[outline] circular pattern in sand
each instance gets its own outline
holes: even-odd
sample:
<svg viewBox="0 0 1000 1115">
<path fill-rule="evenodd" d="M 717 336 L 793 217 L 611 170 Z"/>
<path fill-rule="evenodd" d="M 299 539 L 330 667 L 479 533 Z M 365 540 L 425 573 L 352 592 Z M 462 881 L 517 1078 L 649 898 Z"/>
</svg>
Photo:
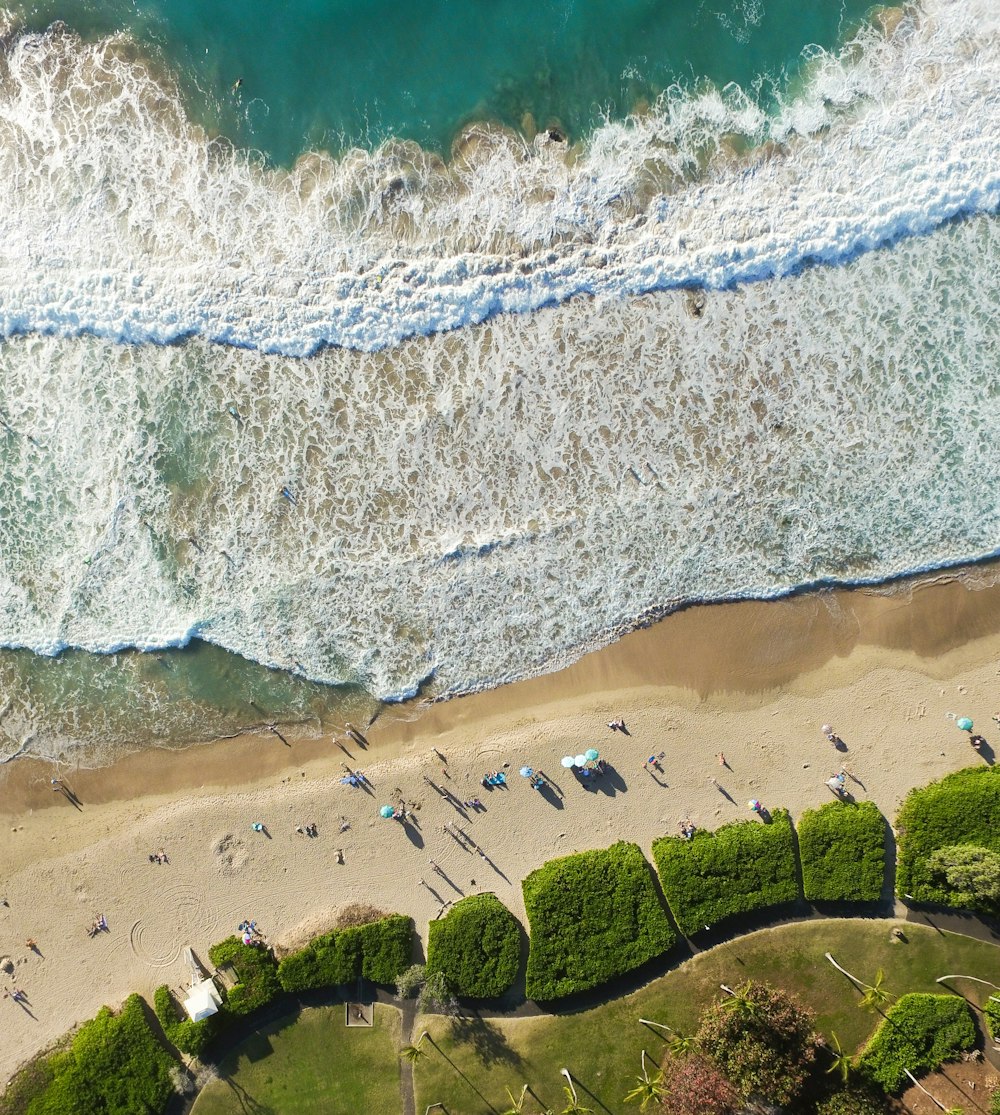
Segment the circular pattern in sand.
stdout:
<svg viewBox="0 0 1000 1115">
<path fill-rule="evenodd" d="M 216 839 L 212 848 L 220 874 L 227 876 L 233 876 L 240 872 L 247 860 L 247 853 L 242 840 L 231 833 L 227 833 Z"/>
</svg>

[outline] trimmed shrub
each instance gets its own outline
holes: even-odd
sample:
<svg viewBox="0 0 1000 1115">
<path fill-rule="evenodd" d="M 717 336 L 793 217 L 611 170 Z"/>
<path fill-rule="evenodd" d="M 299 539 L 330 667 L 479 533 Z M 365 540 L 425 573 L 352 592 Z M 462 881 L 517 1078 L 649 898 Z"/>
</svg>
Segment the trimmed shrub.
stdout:
<svg viewBox="0 0 1000 1115">
<path fill-rule="evenodd" d="M 28 1115 L 134 1115 L 160 1115 L 174 1091 L 169 1073 L 176 1063 L 153 1034 L 146 1019 L 144 1002 L 138 995 L 132 994 L 117 1015 L 105 1006 L 77 1032 L 67 1050 L 53 1055 L 47 1060 L 52 1079 L 43 1092 L 32 1099 L 27 1108 Z"/>
<path fill-rule="evenodd" d="M 222 1011 L 235 1016 L 245 1016 L 271 1001 L 280 989 L 275 960 L 270 950 L 260 946 L 244 945 L 240 937 L 232 936 L 210 947 L 209 956 L 216 969 L 230 964 L 236 973 L 239 982 L 227 992 Z"/>
<path fill-rule="evenodd" d="M 346 932 L 356 932 L 361 936 L 362 976 L 371 982 L 386 985 L 393 985 L 402 972 L 411 964 L 413 944 L 413 919 L 407 916 L 394 914 Z"/>
<path fill-rule="evenodd" d="M 198 1058 L 220 1029 L 220 1015 L 216 1014 L 197 1022 L 190 1019 L 175 1001 L 167 985 L 162 985 L 154 992 L 154 1010 L 168 1040 L 179 1050 Z"/>
<path fill-rule="evenodd" d="M 793 902 L 800 897 L 790 817 L 787 810 L 775 810 L 770 824 L 742 820 L 724 826 L 713 833 L 698 829 L 689 840 L 679 836 L 662 837 L 653 842 L 653 855 L 670 909 L 682 933 L 690 935 L 707 926 L 712 926 L 730 917 L 746 914 L 775 905 Z"/>
<path fill-rule="evenodd" d="M 913 993 L 902 996 L 890 1009 L 859 1057 L 857 1067 L 861 1074 L 890 1094 L 898 1092 L 908 1081 L 904 1069 L 912 1072 L 933 1071 L 946 1061 L 953 1060 L 974 1047 L 976 1039 L 975 1025 L 970 1011 L 964 1000 L 956 996 Z"/>
<path fill-rule="evenodd" d="M 802 1093 L 812 1072 L 820 1039 L 813 1027 L 814 1015 L 787 991 L 749 980 L 733 994 L 712 1004 L 703 1013 L 696 1037 L 697 1047 L 711 1057 L 747 1100 L 756 1093 L 766 1096 L 769 1103 L 787 1106 Z"/>
<path fill-rule="evenodd" d="M 984 1012 L 987 1022 L 990 1034 L 994 1042 L 1000 1042 L 1000 1001 L 990 998 L 987 1002 L 984 1008 Z"/>
<path fill-rule="evenodd" d="M 930 858 L 936 851 L 958 845 L 972 845 L 1000 853 L 1000 776 L 996 767 L 975 767 L 959 771 L 927 786 L 911 791 L 903 802 L 896 820 L 898 844 L 897 894 L 911 896 L 918 901 L 974 910 L 993 915 L 1000 913 L 1000 902 L 953 886 L 942 869 L 935 869 Z"/>
<path fill-rule="evenodd" d="M 885 871 L 886 822 L 873 802 L 856 803 L 833 801 L 817 809 L 804 811 L 797 826 L 804 895 L 808 901 L 874 902 L 880 898 Z"/>
<path fill-rule="evenodd" d="M 650 868 L 637 845 L 621 841 L 607 849 L 578 854 L 550 861 L 523 879 L 522 887 L 530 929 L 530 941 L 526 987 L 528 998 L 550 1000 L 595 987 L 637 967 L 668 950 L 677 940 L 656 890 Z"/>
<path fill-rule="evenodd" d="M 459 901 L 443 919 L 430 922 L 427 971 L 440 971 L 457 995 L 473 998 L 489 998 L 501 996 L 514 982 L 519 968 L 520 942 L 519 925 L 515 917 L 495 895 L 487 893 L 468 897 Z"/>
<path fill-rule="evenodd" d="M 393 984 L 410 963 L 413 929 L 412 919 L 401 915 L 391 915 L 368 924 L 333 931 L 313 938 L 305 948 L 283 958 L 278 966 L 277 977 L 284 990 L 294 992 L 351 983 L 360 976 L 379 984 Z"/>
</svg>

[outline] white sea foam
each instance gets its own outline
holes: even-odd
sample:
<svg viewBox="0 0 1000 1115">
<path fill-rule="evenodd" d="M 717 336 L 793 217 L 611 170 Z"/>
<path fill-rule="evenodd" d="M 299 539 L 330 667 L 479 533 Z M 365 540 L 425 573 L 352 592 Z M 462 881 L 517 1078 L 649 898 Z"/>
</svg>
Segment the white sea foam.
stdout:
<svg viewBox="0 0 1000 1115">
<path fill-rule="evenodd" d="M 123 346 L 93 338 L 23 337 L 0 345 L 0 407 L 6 424 L 0 504 L 5 517 L 0 562 L 0 628 L 5 642 L 49 653 L 69 644 L 102 652 L 122 645 L 163 646 L 197 635 L 255 660 L 327 681 L 359 680 L 380 696 L 402 696 L 431 674 L 452 693 L 551 668 L 675 601 L 778 593 L 807 582 L 873 578 L 990 553 L 1000 548 L 1000 398 L 995 385 L 1000 336 L 1000 219 L 982 216 L 832 268 L 702 296 L 677 291 L 594 304 L 585 300 L 367 354 L 335 348 L 302 360 L 191 341 L 179 346 Z"/>
<path fill-rule="evenodd" d="M 928 0 L 924 13 L 906 16 L 889 40 L 870 27 L 838 56 L 817 51 L 800 91 L 770 117 L 740 90 L 667 91 L 651 114 L 600 128 L 575 158 L 544 137 L 534 143 L 480 134 L 449 167 L 406 144 L 388 144 L 373 153 L 352 152 L 338 160 L 309 155 L 291 172 L 269 170 L 188 124 L 176 91 L 119 38 L 88 45 L 65 30 L 9 38 L 0 72 L 0 334 L 41 333 L 163 343 L 189 337 L 302 356 L 328 344 L 372 351 L 407 337 L 458 328 L 502 312 L 526 312 L 579 295 L 622 296 L 691 285 L 715 289 L 792 272 L 811 261 L 838 262 L 903 236 L 923 233 L 956 215 L 992 211 L 1000 204 L 1000 11 L 992 0 Z M 729 136 L 767 147 L 768 155 L 738 161 L 727 153 Z"/>
<path fill-rule="evenodd" d="M 817 55 L 802 92 L 769 121 L 740 92 L 666 95 L 655 115 L 602 128 L 575 160 L 551 142 L 527 147 L 487 133 L 449 168 L 402 144 L 333 161 L 312 155 L 287 175 L 203 139 L 124 40 L 89 46 L 62 32 L 13 40 L 0 66 L 0 309 L 10 339 L 0 344 L 0 643 L 50 654 L 65 648 L 163 647 L 202 637 L 256 661 L 326 681 L 359 681 L 384 698 L 408 694 L 430 675 L 453 693 L 550 668 L 679 600 L 775 594 L 812 581 L 868 579 L 989 554 L 1000 548 L 1000 404 L 994 376 L 1000 344 L 1000 223 L 994 215 L 941 224 L 950 215 L 997 207 L 998 19 L 986 2 L 934 6 L 885 41 L 873 32 L 839 58 Z M 784 144 L 741 163 L 725 153 L 720 137 L 734 131 Z M 843 266 L 796 269 L 804 259 L 850 259 Z M 658 289 L 697 281 L 707 293 Z M 119 343 L 183 338 L 177 346 Z M 738 278 L 785 276 L 735 287 Z M 864 250 L 899 236 L 891 251 Z"/>
</svg>

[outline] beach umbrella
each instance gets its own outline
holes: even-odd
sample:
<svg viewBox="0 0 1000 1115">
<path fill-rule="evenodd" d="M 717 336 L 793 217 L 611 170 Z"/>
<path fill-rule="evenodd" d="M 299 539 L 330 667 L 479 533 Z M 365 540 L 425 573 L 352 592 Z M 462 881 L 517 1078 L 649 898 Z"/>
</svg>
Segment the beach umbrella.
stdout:
<svg viewBox="0 0 1000 1115">
<path fill-rule="evenodd" d="M 956 720 L 956 726 L 960 729 L 966 731 L 972 731 L 973 727 L 973 722 L 969 717 L 964 717 Z"/>
<path fill-rule="evenodd" d="M 748 806 L 751 810 L 758 811 L 761 809 L 761 803 L 756 799 L 752 799 L 748 802 Z"/>
<path fill-rule="evenodd" d="M 520 774 L 522 777 L 529 778 L 533 776 L 533 769 L 527 766 L 523 766 L 520 770 Z"/>
<path fill-rule="evenodd" d="M 585 754 L 578 754 L 574 760 L 574 766 L 581 768 L 585 766 L 587 761 Z"/>
<path fill-rule="evenodd" d="M 575 762 L 573 756 L 564 756 L 561 761 L 562 767 L 568 769 L 574 766 Z"/>
<path fill-rule="evenodd" d="M 833 732 L 832 726 L 828 724 L 824 724 L 821 728 L 822 733 L 827 736 L 831 735 Z"/>
<path fill-rule="evenodd" d="M 599 753 L 597 749 L 592 748 L 585 751 L 585 757 L 587 761 L 592 762 L 596 761 L 599 757 Z"/>
<path fill-rule="evenodd" d="M 380 817 L 387 819 L 392 817 L 394 811 L 392 805 L 383 805 L 380 809 Z"/>
</svg>

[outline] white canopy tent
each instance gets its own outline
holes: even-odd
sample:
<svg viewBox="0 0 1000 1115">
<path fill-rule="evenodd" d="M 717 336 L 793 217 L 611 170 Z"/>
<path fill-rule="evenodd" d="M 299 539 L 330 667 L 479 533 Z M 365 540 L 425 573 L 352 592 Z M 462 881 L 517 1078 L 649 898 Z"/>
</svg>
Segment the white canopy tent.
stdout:
<svg viewBox="0 0 1000 1115">
<path fill-rule="evenodd" d="M 199 1021 L 216 1013 L 221 1005 L 221 996 L 212 978 L 207 978 L 192 986 L 182 1005 L 192 1021 Z"/>
</svg>

